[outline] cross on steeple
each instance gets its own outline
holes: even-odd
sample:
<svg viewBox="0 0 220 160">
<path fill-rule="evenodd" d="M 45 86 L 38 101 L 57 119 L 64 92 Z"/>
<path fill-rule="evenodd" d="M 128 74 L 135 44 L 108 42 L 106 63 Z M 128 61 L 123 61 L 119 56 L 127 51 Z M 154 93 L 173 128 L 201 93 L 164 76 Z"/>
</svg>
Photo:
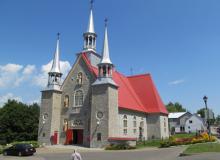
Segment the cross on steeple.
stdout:
<svg viewBox="0 0 220 160">
<path fill-rule="evenodd" d="M 90 8 L 93 9 L 93 6 L 94 0 L 90 0 Z"/>
<path fill-rule="evenodd" d="M 105 27 L 107 27 L 108 19 L 109 18 L 105 18 L 104 20 L 105 24 Z"/>
</svg>

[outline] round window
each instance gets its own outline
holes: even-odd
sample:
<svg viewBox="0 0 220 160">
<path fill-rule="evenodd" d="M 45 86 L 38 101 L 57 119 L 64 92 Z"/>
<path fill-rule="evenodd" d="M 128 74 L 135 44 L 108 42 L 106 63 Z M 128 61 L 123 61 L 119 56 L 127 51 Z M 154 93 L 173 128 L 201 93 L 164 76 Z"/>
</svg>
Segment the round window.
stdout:
<svg viewBox="0 0 220 160">
<path fill-rule="evenodd" d="M 98 119 L 102 119 L 103 117 L 103 112 L 99 111 L 97 113 L 97 117 Z"/>
<path fill-rule="evenodd" d="M 48 119 L 48 115 L 49 114 L 45 113 L 43 115 L 43 120 L 47 120 Z"/>
</svg>

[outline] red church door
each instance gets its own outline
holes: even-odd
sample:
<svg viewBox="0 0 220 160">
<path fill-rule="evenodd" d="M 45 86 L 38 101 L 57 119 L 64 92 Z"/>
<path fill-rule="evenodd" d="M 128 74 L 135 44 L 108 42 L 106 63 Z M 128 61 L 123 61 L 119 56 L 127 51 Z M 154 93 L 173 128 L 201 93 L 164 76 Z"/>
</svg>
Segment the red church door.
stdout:
<svg viewBox="0 0 220 160">
<path fill-rule="evenodd" d="M 58 136 L 58 132 L 56 131 L 54 131 L 53 142 L 53 144 L 57 145 L 55 144 L 57 144 Z"/>
<path fill-rule="evenodd" d="M 68 129 L 66 132 L 66 140 L 65 144 L 72 144 L 73 142 L 73 130 L 72 129 Z"/>
</svg>

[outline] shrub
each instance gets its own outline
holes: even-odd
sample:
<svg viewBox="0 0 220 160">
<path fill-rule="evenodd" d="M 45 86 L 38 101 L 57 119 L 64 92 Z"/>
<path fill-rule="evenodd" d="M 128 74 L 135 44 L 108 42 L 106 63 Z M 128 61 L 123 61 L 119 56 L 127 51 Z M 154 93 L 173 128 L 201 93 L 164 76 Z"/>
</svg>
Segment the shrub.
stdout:
<svg viewBox="0 0 220 160">
<path fill-rule="evenodd" d="M 125 150 L 136 149 L 136 147 L 128 145 L 129 144 L 111 144 L 104 149 L 106 150 Z"/>
<path fill-rule="evenodd" d="M 16 144 L 20 144 L 27 143 L 33 145 L 34 148 L 39 148 L 40 145 L 39 144 L 37 141 L 23 141 L 21 142 L 14 142 L 10 144 L 12 145 Z"/>
<path fill-rule="evenodd" d="M 161 140 L 160 145 L 161 149 L 162 148 L 170 147 L 171 145 L 171 140 L 169 139 L 165 140 Z"/>
</svg>

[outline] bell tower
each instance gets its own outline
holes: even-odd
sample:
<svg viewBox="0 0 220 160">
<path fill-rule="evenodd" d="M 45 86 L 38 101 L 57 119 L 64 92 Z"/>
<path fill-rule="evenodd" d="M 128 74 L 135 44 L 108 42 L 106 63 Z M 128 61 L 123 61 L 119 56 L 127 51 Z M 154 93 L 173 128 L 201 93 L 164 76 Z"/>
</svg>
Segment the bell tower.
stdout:
<svg viewBox="0 0 220 160">
<path fill-rule="evenodd" d="M 83 50 L 86 51 L 92 51 L 96 52 L 96 43 L 97 33 L 96 35 L 94 27 L 93 14 L 93 0 L 91 0 L 90 3 L 91 7 L 90 8 L 90 14 L 88 26 L 87 30 L 83 35 L 84 39 L 84 43 Z"/>
<path fill-rule="evenodd" d="M 102 147 L 108 145 L 109 143 L 108 139 L 111 137 L 116 137 L 119 135 L 118 112 L 118 85 L 114 82 L 113 77 L 113 65 L 110 59 L 109 52 L 108 38 L 107 27 L 107 18 L 105 21 L 105 30 L 103 47 L 102 56 L 100 63 L 98 65 L 98 72 L 99 70 L 98 76 L 96 80 L 92 85 L 92 95 L 91 118 L 91 138 L 90 147 Z"/>
<path fill-rule="evenodd" d="M 61 80 L 62 74 L 60 70 L 60 62 L 59 58 L 60 54 L 59 47 L 59 36 L 60 34 L 58 32 L 57 37 L 57 41 L 56 48 L 52 65 L 50 72 L 48 74 L 48 83 L 45 89 L 42 91 L 40 113 L 39 121 L 38 140 L 40 144 L 50 145 L 53 144 L 58 144 L 59 142 L 60 128 L 60 122 L 61 102 L 61 97 L 62 93 L 61 86 Z"/>
</svg>

